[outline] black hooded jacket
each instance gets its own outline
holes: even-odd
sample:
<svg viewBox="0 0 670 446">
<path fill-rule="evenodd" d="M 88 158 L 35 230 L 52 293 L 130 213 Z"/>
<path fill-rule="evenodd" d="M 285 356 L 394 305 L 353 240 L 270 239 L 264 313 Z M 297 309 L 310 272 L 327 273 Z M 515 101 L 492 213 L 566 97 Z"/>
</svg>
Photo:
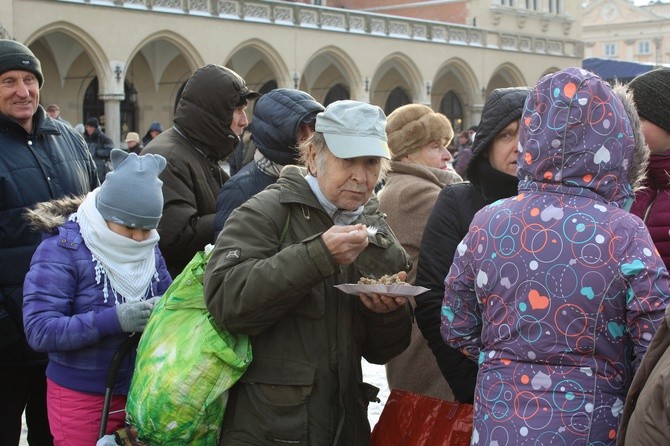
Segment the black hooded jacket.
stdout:
<svg viewBox="0 0 670 446">
<path fill-rule="evenodd" d="M 457 245 L 467 233 L 474 215 L 484 206 L 502 198 L 516 195 L 518 181 L 515 177 L 494 169 L 486 156 L 495 136 L 508 125 L 521 117 L 524 104 L 530 90 L 524 87 L 496 89 L 489 96 L 485 104 L 473 147 L 473 154 L 467 169 L 468 182 L 452 184 L 444 188 L 440 193 L 425 227 L 420 249 L 416 284 L 430 289 L 416 298 L 415 317 L 420 328 L 438 362 L 439 367 L 458 401 L 473 403 L 478 366 L 459 351 L 452 348 L 445 343 L 440 335 L 441 310 L 444 293 L 444 280 L 451 266 Z"/>
<path fill-rule="evenodd" d="M 111 151 L 114 147 L 113 141 L 104 133 L 100 127 L 97 127 L 91 136 L 86 131 L 84 137 L 97 169 L 97 173 L 100 183 L 103 182 L 108 171 L 106 163 L 109 161 Z"/>
<path fill-rule="evenodd" d="M 172 277 L 176 277 L 197 252 L 211 242 L 216 206 L 216 197 L 221 187 L 229 177 L 218 163 L 232 152 L 239 140 L 231 128 L 235 108 L 258 96 L 246 87 L 244 80 L 236 73 L 222 66 L 210 64 L 198 69 L 188 80 L 176 109 L 172 127 L 160 134 L 145 147 L 142 154 L 152 153 L 161 155 L 167 159 L 167 165 L 159 177 L 163 182 L 164 203 L 162 216 L 158 229 L 160 236 L 159 245 Z"/>
<path fill-rule="evenodd" d="M 253 119 L 249 127 L 252 134 L 252 140 L 257 149 L 268 159 L 274 163 L 282 166 L 297 163 L 299 158 L 299 153 L 297 149 L 297 136 L 300 124 L 304 119 L 324 110 L 324 107 L 308 94 L 299 90 L 281 88 L 273 90 L 263 95 L 257 102 L 254 109 Z M 278 179 L 262 171 L 254 161 L 245 166 L 228 181 L 224 184 L 217 198 L 217 210 L 214 226 L 214 241 L 233 210 L 257 193 Z"/>
</svg>

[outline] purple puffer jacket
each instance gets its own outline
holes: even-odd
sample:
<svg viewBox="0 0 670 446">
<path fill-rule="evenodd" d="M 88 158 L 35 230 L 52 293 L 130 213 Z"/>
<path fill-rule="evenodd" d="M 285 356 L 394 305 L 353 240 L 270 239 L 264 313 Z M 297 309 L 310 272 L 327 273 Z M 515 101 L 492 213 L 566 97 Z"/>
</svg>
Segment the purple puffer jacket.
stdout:
<svg viewBox="0 0 670 446">
<path fill-rule="evenodd" d="M 635 201 L 631 208 L 631 212 L 643 219 L 648 228 L 656 247 L 665 263 L 666 268 L 670 268 L 670 153 L 650 155 L 647 177 L 642 185 L 646 187 L 636 192 Z"/>
<path fill-rule="evenodd" d="M 122 332 L 116 313 L 114 295 L 110 289 L 108 301 L 103 300 L 103 279 L 98 285 L 91 252 L 84 243 L 77 223 L 69 221 L 52 229 L 56 231 L 44 238 L 33 256 L 30 269 L 25 279 L 23 312 L 25 329 L 29 344 L 34 350 L 48 353 L 47 377 L 58 384 L 77 391 L 104 394 L 106 374 L 114 354 L 129 334 Z M 46 231 L 45 222 L 58 222 L 58 216 L 67 215 L 68 211 L 76 211 L 79 199 L 68 199 L 51 201 L 47 213 L 54 211 L 54 215 L 40 216 L 42 221 L 32 223 Z M 148 297 L 163 295 L 172 281 L 157 245 L 155 251 L 158 279 L 154 279 Z M 126 396 L 134 368 L 136 349 L 134 347 L 119 369 L 114 394 Z"/>
<path fill-rule="evenodd" d="M 636 367 L 662 319 L 670 297 L 670 278 L 643 222 L 623 209 L 633 196 L 632 185 L 638 184 L 647 154 L 639 130 L 639 122 L 629 99 L 620 87 L 615 90 L 593 74 L 575 67 L 542 78 L 527 100 L 521 123 L 519 163 L 519 196 L 492 203 L 477 214 L 459 247 L 445 283 L 441 333 L 446 341 L 480 363 L 476 389 L 473 445 L 559 444 L 564 445 L 614 445 L 625 397 Z"/>
</svg>

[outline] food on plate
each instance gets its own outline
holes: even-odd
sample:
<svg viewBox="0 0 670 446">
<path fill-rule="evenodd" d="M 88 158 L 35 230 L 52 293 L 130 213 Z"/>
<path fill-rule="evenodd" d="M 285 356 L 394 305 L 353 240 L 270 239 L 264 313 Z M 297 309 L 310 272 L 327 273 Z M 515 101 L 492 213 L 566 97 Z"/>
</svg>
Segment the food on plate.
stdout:
<svg viewBox="0 0 670 446">
<path fill-rule="evenodd" d="M 390 285 L 395 284 L 408 285 L 407 283 L 400 279 L 397 273 L 392 275 L 385 275 L 378 279 L 363 277 L 359 278 L 358 284 L 365 284 L 363 285 L 375 284 Z"/>
</svg>

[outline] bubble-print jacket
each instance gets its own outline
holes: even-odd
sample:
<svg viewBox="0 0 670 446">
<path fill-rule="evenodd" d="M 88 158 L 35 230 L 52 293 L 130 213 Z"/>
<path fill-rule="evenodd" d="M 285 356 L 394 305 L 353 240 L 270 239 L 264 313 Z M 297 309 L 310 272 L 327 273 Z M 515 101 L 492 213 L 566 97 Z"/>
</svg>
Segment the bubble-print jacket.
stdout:
<svg viewBox="0 0 670 446">
<path fill-rule="evenodd" d="M 661 321 L 670 297 L 670 278 L 642 220 L 626 211 L 646 164 L 648 154 L 639 131 L 639 121 L 629 98 L 619 86 L 615 90 L 595 75 L 575 67 L 542 78 L 527 100 L 521 123 L 519 163 L 519 196 L 492 203 L 477 214 L 460 246 L 445 282 L 441 332 L 446 341 L 480 363 L 475 399 L 475 423 L 472 445 L 588 444 L 609 445 L 615 444 L 623 403 L 635 369 Z"/>
</svg>

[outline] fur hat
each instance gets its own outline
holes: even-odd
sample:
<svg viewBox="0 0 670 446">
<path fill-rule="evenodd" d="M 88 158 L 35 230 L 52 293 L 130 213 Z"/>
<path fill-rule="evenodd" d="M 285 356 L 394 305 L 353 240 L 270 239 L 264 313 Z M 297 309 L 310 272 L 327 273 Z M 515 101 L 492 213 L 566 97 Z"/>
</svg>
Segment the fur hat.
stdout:
<svg viewBox="0 0 670 446">
<path fill-rule="evenodd" d="M 420 149 L 430 142 L 439 141 L 445 145 L 449 143 L 453 137 L 454 132 L 448 118 L 443 114 L 434 112 L 430 107 L 420 104 L 407 104 L 396 109 L 389 115 L 386 128 L 389 147 L 393 155 L 392 160 L 399 160 L 403 157 Z"/>
<path fill-rule="evenodd" d="M 157 228 L 159 222 L 162 215 L 163 203 L 162 182 L 158 176 L 166 165 L 166 159 L 159 155 L 151 154 L 139 156 L 134 153 L 128 153 L 119 149 L 112 149 L 111 154 L 111 161 L 114 170 L 108 173 L 99 191 L 96 202 L 96 207 L 105 220 L 117 223 L 128 227 L 147 230 Z"/>
<path fill-rule="evenodd" d="M 139 134 L 135 132 L 128 132 L 125 139 L 125 142 L 134 142 L 139 143 L 140 141 Z"/>
<path fill-rule="evenodd" d="M 18 42 L 12 40 L 0 39 L 0 74 L 4 73 L 11 70 L 18 70 L 29 71 L 35 74 L 38 80 L 40 88 L 43 83 L 43 76 L 40 61 L 34 55 L 30 49 L 24 45 Z"/>
<path fill-rule="evenodd" d="M 629 84 L 629 88 L 633 93 L 633 98 L 639 116 L 670 132 L 670 68 L 662 67 L 640 75 L 633 79 Z"/>
</svg>

